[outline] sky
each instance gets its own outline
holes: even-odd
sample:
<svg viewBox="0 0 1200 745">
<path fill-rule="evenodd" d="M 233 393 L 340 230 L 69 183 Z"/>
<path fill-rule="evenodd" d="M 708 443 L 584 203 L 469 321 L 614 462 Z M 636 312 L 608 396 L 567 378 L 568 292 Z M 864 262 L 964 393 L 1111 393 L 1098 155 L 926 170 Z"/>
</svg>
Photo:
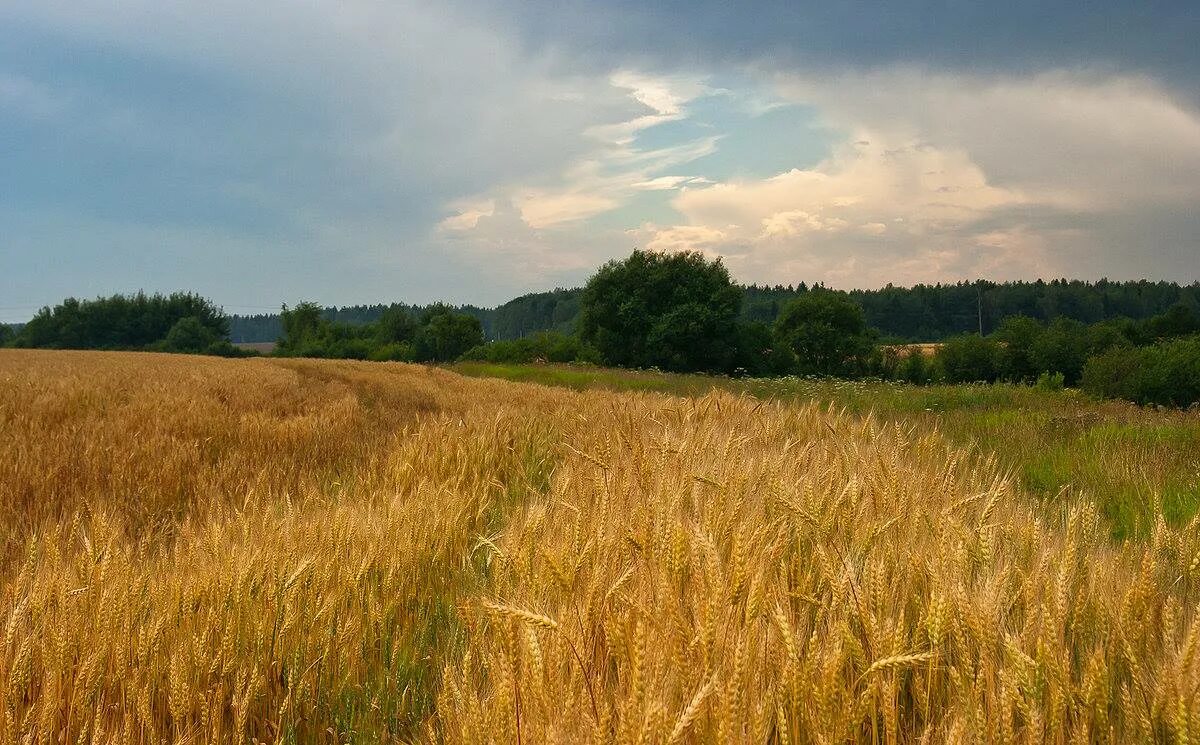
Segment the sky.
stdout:
<svg viewBox="0 0 1200 745">
<path fill-rule="evenodd" d="M 701 251 L 722 258 L 737 281 L 779 284 L 822 282 L 844 288 L 985 279 L 1200 279 L 1200 5 L 1195 2 L 852 2 L 669 0 L 444 0 L 418 3 L 405 0 L 125 0 L 0 0 L 0 321 L 21 321 L 64 298 L 137 291 L 195 290 L 235 313 L 267 312 L 306 299 L 330 305 L 394 301 L 496 304 L 523 293 L 583 283 L 599 264 L 638 249 Z"/>
</svg>

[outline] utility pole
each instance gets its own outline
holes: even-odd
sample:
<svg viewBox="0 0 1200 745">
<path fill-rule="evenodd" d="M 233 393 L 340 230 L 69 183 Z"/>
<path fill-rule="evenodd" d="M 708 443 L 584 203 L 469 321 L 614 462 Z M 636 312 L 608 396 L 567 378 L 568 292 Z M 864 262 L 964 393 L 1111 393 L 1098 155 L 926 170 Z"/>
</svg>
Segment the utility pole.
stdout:
<svg viewBox="0 0 1200 745">
<path fill-rule="evenodd" d="M 977 298 L 978 318 L 979 334 L 982 338 L 984 334 L 983 330 L 982 309 L 982 286 L 977 284 Z"/>
</svg>

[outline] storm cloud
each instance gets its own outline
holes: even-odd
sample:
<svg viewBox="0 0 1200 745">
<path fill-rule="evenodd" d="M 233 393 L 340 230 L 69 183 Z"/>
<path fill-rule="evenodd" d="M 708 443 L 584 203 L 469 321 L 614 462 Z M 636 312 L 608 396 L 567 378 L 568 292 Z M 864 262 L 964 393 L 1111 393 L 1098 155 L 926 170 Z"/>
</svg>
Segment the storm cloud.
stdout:
<svg viewBox="0 0 1200 745">
<path fill-rule="evenodd" d="M 525 291 L 582 282 L 596 264 L 640 246 L 723 254 L 739 279 L 765 282 L 823 281 L 847 287 L 989 276 L 996 279 L 1057 275 L 1197 279 L 1200 231 L 1194 212 L 1200 190 L 1200 46 L 1194 44 L 1200 12 L 1185 3 L 1064 4 L 844 3 L 494 2 L 178 2 L 49 1 L 0 5 L 0 319 L 17 321 L 65 295 L 192 288 L 239 312 L 308 298 L 331 304 L 395 300 L 494 303 Z"/>
</svg>

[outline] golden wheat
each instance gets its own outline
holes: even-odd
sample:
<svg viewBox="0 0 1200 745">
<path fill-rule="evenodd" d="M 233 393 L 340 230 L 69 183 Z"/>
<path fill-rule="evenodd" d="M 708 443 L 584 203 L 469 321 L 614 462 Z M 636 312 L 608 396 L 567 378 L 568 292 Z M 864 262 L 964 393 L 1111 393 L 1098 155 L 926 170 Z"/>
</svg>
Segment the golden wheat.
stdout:
<svg viewBox="0 0 1200 745">
<path fill-rule="evenodd" d="M 455 742 L 667 742 L 686 737 L 698 742 L 1124 741 L 1191 738 L 1200 732 L 1195 610 L 1200 594 L 1191 564 L 1200 534 L 1196 522 L 1179 531 L 1160 523 L 1146 544 L 1113 545 L 1094 508 L 1084 502 L 1041 510 L 985 459 L 948 449 L 942 440 L 812 407 L 772 404 L 714 395 L 695 401 L 632 395 L 589 410 L 593 445 L 565 447 L 547 495 L 522 506 L 494 544 L 507 559 L 490 580 L 490 595 L 558 620 L 558 632 L 543 638 L 536 669 L 564 704 L 549 710 L 524 705 L 532 684 L 523 646 L 479 604 L 468 657 L 447 665 L 438 736 Z"/>
<path fill-rule="evenodd" d="M 394 364 L 190 358 L 160 355 L 4 351 L 0 364 L 0 742 L 621 742 L 1185 742 L 1200 737 L 1200 523 L 1176 530 L 1160 520 L 1144 543 L 1114 544 L 1096 510 L 1085 502 L 1039 507 L 988 459 L 947 446 L 941 437 L 813 406 L 753 401 L 723 393 L 692 400 L 645 394 L 585 393 L 467 379 L 439 370 Z"/>
</svg>

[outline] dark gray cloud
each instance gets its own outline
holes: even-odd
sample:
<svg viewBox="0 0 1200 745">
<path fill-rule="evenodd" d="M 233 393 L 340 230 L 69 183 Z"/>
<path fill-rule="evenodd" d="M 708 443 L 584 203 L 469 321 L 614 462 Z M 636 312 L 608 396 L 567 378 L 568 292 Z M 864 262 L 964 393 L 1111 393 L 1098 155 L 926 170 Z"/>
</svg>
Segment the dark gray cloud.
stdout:
<svg viewBox="0 0 1200 745">
<path fill-rule="evenodd" d="M 842 284 L 883 282 L 895 259 L 911 258 L 905 279 L 926 270 L 930 241 L 947 271 L 1035 273 L 1050 265 L 1055 240 L 1092 259 L 1099 274 L 1140 265 L 1151 275 L 1187 272 L 1200 254 L 1190 195 L 1200 193 L 1199 12 L 1195 3 L 1091 3 L 1085 12 L 1062 3 L 669 2 L 321 0 L 310 2 L 218 0 L 0 0 L 0 319 L 11 320 L 65 295 L 190 287 L 231 305 L 268 305 L 305 298 L 341 303 L 394 299 L 499 302 L 519 292 L 583 280 L 594 264 L 648 241 L 737 253 L 753 279 L 770 280 L 775 271 L 827 273 Z M 881 158 L 872 172 L 850 155 L 879 139 L 900 155 L 918 147 L 954 166 L 958 185 L 932 184 L 929 199 L 972 210 L 964 183 L 996 196 L 979 219 L 937 223 L 938 206 L 911 204 L 909 214 L 929 221 L 929 234 L 876 227 L 906 189 L 883 188 L 887 179 L 922 179 Z M 693 198 L 707 188 L 743 194 L 773 193 L 772 212 Z M 814 190 L 801 175 L 793 191 L 772 191 L 770 179 L 795 169 L 846 185 L 847 193 Z M 1021 210 L 1047 210 L 1055 220 L 1022 219 Z M 995 200 L 1018 202 L 1020 209 L 997 209 Z M 725 212 L 746 218 L 731 229 Z M 976 246 L 956 259 L 953 245 Z"/>
<path fill-rule="evenodd" d="M 589 127 L 626 120 L 647 110 L 601 76 L 574 78 L 545 56 L 524 56 L 513 41 L 492 31 L 482 19 L 426 4 L 322 3 L 302 8 L 286 2 L 240 3 L 48 2 L 0 5 L 0 139 L 5 152 L 0 181 L 0 263 L 13 270 L 0 272 L 0 305 L 22 307 L 1 317 L 20 319 L 28 306 L 56 301 L 65 285 L 81 296 L 118 290 L 194 288 L 231 304 L 316 298 L 328 302 L 360 302 L 381 299 L 501 301 L 524 285 L 471 272 L 459 257 L 430 248 L 427 236 L 455 200 L 500 183 L 534 181 L 587 154 L 594 144 L 584 133 Z"/>
<path fill-rule="evenodd" d="M 530 44 L 568 48 L 596 59 L 640 57 L 661 64 L 708 65 L 721 62 L 770 59 L 783 66 L 873 67 L 900 64 L 990 72 L 1034 72 L 1045 68 L 1091 66 L 1156 75 L 1193 91 L 1200 77 L 1200 5 L 1190 0 L 1135 2 L 1075 2 L 1020 0 L 1013 2 L 983 2 L 899 0 L 895 2 L 796 0 L 610 0 L 600 3 L 583 0 L 527 0 L 518 4 L 485 0 L 490 12 L 505 18 Z"/>
</svg>

